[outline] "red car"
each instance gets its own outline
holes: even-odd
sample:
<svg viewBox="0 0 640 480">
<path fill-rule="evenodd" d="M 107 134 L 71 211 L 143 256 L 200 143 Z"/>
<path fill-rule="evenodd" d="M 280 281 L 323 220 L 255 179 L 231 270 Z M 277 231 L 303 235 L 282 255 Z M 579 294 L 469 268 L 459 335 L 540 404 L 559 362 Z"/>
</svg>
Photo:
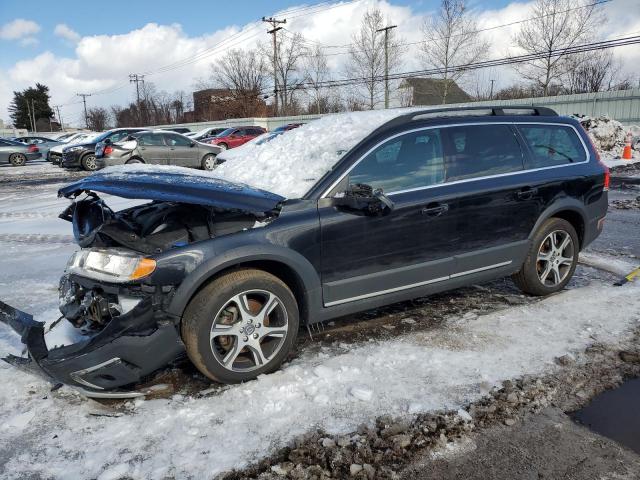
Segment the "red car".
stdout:
<svg viewBox="0 0 640 480">
<path fill-rule="evenodd" d="M 219 146 L 224 150 L 234 148 L 240 146 L 258 136 L 266 132 L 265 128 L 254 126 L 250 126 L 248 127 L 235 127 L 226 129 L 211 140 L 208 143 Z"/>
</svg>

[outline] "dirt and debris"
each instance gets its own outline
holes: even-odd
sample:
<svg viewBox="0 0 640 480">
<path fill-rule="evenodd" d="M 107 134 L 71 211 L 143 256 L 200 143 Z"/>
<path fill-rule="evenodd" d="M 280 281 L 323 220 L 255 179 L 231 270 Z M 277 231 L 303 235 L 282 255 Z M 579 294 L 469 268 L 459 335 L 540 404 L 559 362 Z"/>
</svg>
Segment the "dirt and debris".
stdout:
<svg viewBox="0 0 640 480">
<path fill-rule="evenodd" d="M 640 209 L 640 196 L 629 199 L 618 199 L 610 201 L 610 208 L 620 209 L 624 210 L 635 209 Z"/>
<path fill-rule="evenodd" d="M 298 438 L 288 447 L 244 470 L 230 472 L 217 476 L 217 480 L 236 480 L 249 478 L 270 479 L 323 479 L 336 478 L 383 479 L 410 478 L 403 471 L 410 471 L 425 458 L 442 459 L 462 445 L 467 445 L 480 434 L 485 434 L 501 425 L 517 428 L 526 421 L 531 422 L 531 416 L 554 410 L 556 415 L 583 407 L 597 394 L 620 385 L 624 379 L 640 377 L 640 329 L 637 329 L 624 347 L 610 347 L 595 343 L 580 355 L 565 355 L 556 359 L 557 370 L 543 377 L 528 376 L 503 382 L 501 388 L 495 388 L 483 399 L 457 411 L 444 411 L 418 415 L 411 419 L 381 416 L 371 425 L 361 425 L 357 430 L 346 435 L 332 436 L 321 430 L 311 432 Z"/>
</svg>

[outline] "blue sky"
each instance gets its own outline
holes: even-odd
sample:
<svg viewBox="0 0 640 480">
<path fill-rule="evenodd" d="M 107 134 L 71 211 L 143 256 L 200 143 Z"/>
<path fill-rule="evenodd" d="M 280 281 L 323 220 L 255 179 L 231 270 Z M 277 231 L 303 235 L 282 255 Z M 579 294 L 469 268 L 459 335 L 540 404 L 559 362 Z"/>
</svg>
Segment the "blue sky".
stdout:
<svg viewBox="0 0 640 480">
<path fill-rule="evenodd" d="M 317 0 L 303 2 L 296 0 L 280 0 L 273 2 L 254 0 L 240 0 L 220 2 L 201 0 L 195 0 L 184 3 L 174 0 L 139 1 L 133 0 L 112 0 L 95 4 L 86 0 L 68 0 L 61 2 L 46 0 L 29 1 L 28 8 L 23 0 L 2 0 L 0 4 L 0 25 L 20 17 L 38 22 L 42 29 L 37 35 L 39 43 L 18 48 L 6 42 L 0 42 L 0 68 L 6 68 L 25 57 L 31 57 L 47 49 L 57 55 L 69 55 L 73 53 L 74 45 L 53 34 L 56 24 L 65 23 L 82 36 L 98 34 L 123 34 L 152 22 L 163 24 L 179 23 L 188 36 L 199 36 L 232 25 L 240 26 L 280 10 L 305 5 L 321 3 Z M 438 4 L 438 0 L 392 0 L 393 5 L 410 6 L 415 12 L 428 11 Z M 484 0 L 471 2 L 484 9 L 496 9 L 508 4 L 508 0 Z"/>
</svg>

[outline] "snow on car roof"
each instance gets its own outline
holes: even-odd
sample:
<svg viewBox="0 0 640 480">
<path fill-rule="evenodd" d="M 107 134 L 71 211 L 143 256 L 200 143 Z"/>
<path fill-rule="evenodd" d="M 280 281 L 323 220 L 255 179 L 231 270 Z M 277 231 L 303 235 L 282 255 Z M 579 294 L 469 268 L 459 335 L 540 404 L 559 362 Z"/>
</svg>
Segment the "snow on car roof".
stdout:
<svg viewBox="0 0 640 480">
<path fill-rule="evenodd" d="M 252 144 L 225 152 L 220 156 L 226 161 L 210 174 L 234 182 L 238 182 L 278 194 L 286 198 L 300 198 L 330 169 L 335 165 L 342 155 L 382 124 L 413 109 L 391 109 L 344 113 L 325 116 L 301 126 L 262 144 Z"/>
</svg>

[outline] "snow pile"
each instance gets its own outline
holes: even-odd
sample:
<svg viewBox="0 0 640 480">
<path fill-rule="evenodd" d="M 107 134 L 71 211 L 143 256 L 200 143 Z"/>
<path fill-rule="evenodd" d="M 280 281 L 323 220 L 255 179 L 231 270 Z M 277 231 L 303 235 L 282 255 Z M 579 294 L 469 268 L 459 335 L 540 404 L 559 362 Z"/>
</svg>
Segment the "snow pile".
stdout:
<svg viewBox="0 0 640 480">
<path fill-rule="evenodd" d="M 509 378 L 553 370 L 555 357 L 583 349 L 594 342 L 613 343 L 626 336 L 628 329 L 638 325 L 638 308 L 640 304 L 640 284 L 615 287 L 599 284 L 560 293 L 531 305 L 515 307 L 473 318 L 452 317 L 446 325 L 392 340 L 366 342 L 359 345 L 339 345 L 306 352 L 282 370 L 247 383 L 231 386 L 214 396 L 199 398 L 176 395 L 169 399 L 130 402 L 130 412 L 119 416 L 93 416 L 97 404 L 72 395 L 66 387 L 56 394 L 49 393 L 50 385 L 0 364 L 0 405 L 0 447 L 7 461 L 3 469 L 16 477 L 81 478 L 111 477 L 112 473 L 138 478 L 212 478 L 219 472 L 256 461 L 311 429 L 322 428 L 333 434 L 344 434 L 384 413 L 403 416 L 443 409 L 456 409 L 487 394 L 490 388 Z M 0 355 L 13 350 L 0 340 Z"/>
<path fill-rule="evenodd" d="M 606 115 L 594 118 L 587 116 L 579 117 L 575 117 L 585 129 L 591 138 L 596 149 L 601 152 L 608 152 L 621 150 L 624 146 L 628 130 L 619 122 L 610 118 Z"/>
<path fill-rule="evenodd" d="M 236 152 L 230 151 L 223 154 L 226 161 L 210 174 L 235 182 L 240 182 L 290 198 L 298 198 L 304 195 L 318 179 L 331 169 L 344 153 L 352 148 L 374 130 L 386 122 L 400 115 L 411 111 L 411 109 L 390 109 L 329 115 L 301 126 L 260 145 L 253 144 L 238 148 Z"/>
</svg>

